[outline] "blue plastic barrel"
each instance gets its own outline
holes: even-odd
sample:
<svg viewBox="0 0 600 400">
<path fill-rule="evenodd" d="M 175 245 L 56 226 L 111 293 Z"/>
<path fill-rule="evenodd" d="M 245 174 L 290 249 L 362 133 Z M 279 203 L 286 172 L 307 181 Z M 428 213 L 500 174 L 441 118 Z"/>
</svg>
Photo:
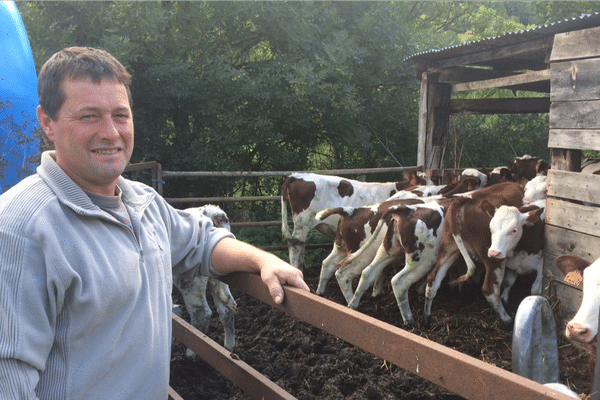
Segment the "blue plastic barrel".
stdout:
<svg viewBox="0 0 600 400">
<path fill-rule="evenodd" d="M 4 192 L 27 176 L 35 172 L 39 157 L 39 126 L 36 116 L 36 108 L 38 103 L 36 71 L 33 56 L 27 34 L 19 12 L 14 1 L 0 1 L 0 61 L 0 117 L 0 193 Z"/>
</svg>

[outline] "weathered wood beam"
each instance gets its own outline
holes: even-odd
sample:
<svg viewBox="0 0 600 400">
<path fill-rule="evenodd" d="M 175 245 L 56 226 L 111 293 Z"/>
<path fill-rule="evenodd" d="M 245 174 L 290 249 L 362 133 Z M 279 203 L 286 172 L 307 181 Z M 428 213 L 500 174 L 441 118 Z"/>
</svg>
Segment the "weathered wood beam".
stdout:
<svg viewBox="0 0 600 400">
<path fill-rule="evenodd" d="M 600 149 L 600 129 L 549 129 L 549 135 L 548 148 L 561 148 L 583 150 L 595 150 Z"/>
<path fill-rule="evenodd" d="M 443 69 L 440 72 L 439 82 L 444 83 L 456 84 L 460 83 L 478 81 L 499 78 L 516 74 L 516 71 L 507 71 L 488 68 L 481 68 L 458 66 L 455 66 Z"/>
<path fill-rule="evenodd" d="M 451 94 L 451 85 L 438 82 L 439 74 L 436 73 L 432 74 L 428 74 L 427 102 L 426 150 L 425 156 L 425 169 L 438 169 L 444 167 L 444 161 L 448 138 L 449 116 L 449 105 Z"/>
<path fill-rule="evenodd" d="M 529 59 L 534 58 L 530 56 L 535 53 L 547 54 L 549 55 L 552 49 L 553 37 L 549 36 L 538 39 L 501 47 L 466 55 L 448 58 L 441 60 L 430 62 L 429 67 L 430 71 L 441 71 L 442 69 L 454 66 L 475 65 L 489 63 L 490 61 L 511 58 L 516 59 L 513 63 L 515 69 L 521 69 L 516 63 L 519 56 L 528 56 Z M 545 62 L 546 57 L 544 55 L 544 60 L 540 62 Z"/>
<path fill-rule="evenodd" d="M 451 115 L 497 114 L 515 114 L 538 113 L 545 113 L 549 112 L 550 106 L 550 98 L 499 98 L 497 99 L 456 99 L 450 100 L 449 108 Z"/>
<path fill-rule="evenodd" d="M 597 67 L 600 63 L 600 58 L 590 58 L 592 59 L 577 60 L 553 63 L 551 66 L 552 79 L 551 77 L 551 98 L 552 102 L 563 101 L 600 100 L 600 92 L 598 89 L 598 83 L 600 80 L 600 72 Z"/>
<path fill-rule="evenodd" d="M 592 101 L 581 101 L 559 102 L 551 101 L 549 124 L 550 129 L 600 129 L 600 100 L 594 100 Z"/>
<path fill-rule="evenodd" d="M 522 74 L 490 79 L 485 80 L 473 81 L 455 84 L 452 85 L 452 91 L 457 92 L 475 90 L 490 88 L 495 88 L 508 87 L 550 80 L 550 69 L 539 71 L 534 71 Z"/>
<path fill-rule="evenodd" d="M 587 29 L 556 34 L 554 38 L 554 43 L 550 57 L 551 62 L 571 59 L 595 57 L 600 56 L 600 27 L 596 27 Z"/>
<path fill-rule="evenodd" d="M 421 77 L 420 94 L 419 112 L 418 119 L 418 137 L 417 160 L 417 165 L 421 166 L 425 166 L 426 156 L 426 143 L 427 113 L 427 98 L 428 76 L 427 72 L 424 72 Z"/>
</svg>

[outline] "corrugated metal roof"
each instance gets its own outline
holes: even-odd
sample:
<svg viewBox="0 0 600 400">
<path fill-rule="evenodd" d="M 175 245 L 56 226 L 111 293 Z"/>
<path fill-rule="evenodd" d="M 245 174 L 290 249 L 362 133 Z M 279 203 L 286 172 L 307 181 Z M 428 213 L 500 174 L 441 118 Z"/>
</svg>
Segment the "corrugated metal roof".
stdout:
<svg viewBox="0 0 600 400">
<path fill-rule="evenodd" d="M 487 38 L 476 41 L 471 41 L 441 49 L 433 49 L 428 51 L 415 54 L 405 59 L 405 61 L 418 62 L 422 62 L 436 60 L 470 54 L 512 44 L 529 41 L 538 38 L 565 32 L 600 26 L 600 13 L 596 12 L 592 14 L 583 14 L 579 17 L 575 17 L 546 25 L 536 27 L 531 29 L 505 33 L 506 34 L 491 38 Z"/>
</svg>

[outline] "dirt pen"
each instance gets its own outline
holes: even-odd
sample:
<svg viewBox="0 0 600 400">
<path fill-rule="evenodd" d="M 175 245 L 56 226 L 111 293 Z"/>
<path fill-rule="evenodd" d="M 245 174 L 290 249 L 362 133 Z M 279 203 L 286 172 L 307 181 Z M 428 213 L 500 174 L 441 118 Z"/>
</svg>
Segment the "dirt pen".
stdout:
<svg viewBox="0 0 600 400">
<path fill-rule="evenodd" d="M 274 304 L 259 277 L 249 274 L 234 274 L 223 279 L 230 286 L 284 312 L 290 316 L 320 329 L 424 379 L 467 399 L 507 398 L 512 397 L 532 399 L 569 399 L 566 395 L 498 367 L 459 352 L 321 297 L 292 288 L 286 288 L 286 301 L 281 305 Z M 291 399 L 295 398 L 238 358 L 179 317 L 173 315 L 173 335 L 253 399 Z M 291 172 L 178 172 L 162 171 L 160 165 L 155 162 L 128 166 L 126 173 L 142 169 L 151 169 L 154 185 L 161 195 L 163 180 L 171 177 L 192 176 L 262 177 L 271 176 L 277 178 L 287 176 Z M 165 198 L 171 205 L 260 201 L 280 201 L 280 196 L 233 198 L 220 197 L 204 198 Z M 366 170 L 350 170 L 316 171 L 325 174 L 347 175 L 398 172 L 409 170 L 423 170 L 418 167 L 401 167 Z M 281 221 L 232 222 L 232 229 L 240 227 L 280 225 Z M 460 170 L 431 170 L 427 173 L 435 180 L 439 180 L 447 172 L 460 172 Z M 179 395 L 173 390 L 170 395 L 172 399 L 180 399 Z M 266 249 L 269 250 L 282 250 L 288 247 Z"/>
</svg>

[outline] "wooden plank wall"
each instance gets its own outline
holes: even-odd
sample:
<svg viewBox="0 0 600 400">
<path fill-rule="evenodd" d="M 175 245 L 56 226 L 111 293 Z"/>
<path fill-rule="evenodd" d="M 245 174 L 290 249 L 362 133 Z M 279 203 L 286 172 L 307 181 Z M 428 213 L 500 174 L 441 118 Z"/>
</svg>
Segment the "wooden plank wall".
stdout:
<svg viewBox="0 0 600 400">
<path fill-rule="evenodd" d="M 584 30 L 564 33 L 555 36 L 551 58 L 551 78 L 549 147 L 552 151 L 552 167 L 548 174 L 548 200 L 546 216 L 546 247 L 544 261 L 545 276 L 554 278 L 556 294 L 560 302 L 559 308 L 565 318 L 570 318 L 577 310 L 581 301 L 581 289 L 562 282 L 563 275 L 555 268 L 555 258 L 562 254 L 571 253 L 592 261 L 600 257 L 600 206 L 586 206 L 581 202 L 592 202 L 600 205 L 600 176 L 580 174 L 581 150 L 593 150 L 600 151 L 600 28 L 592 28 Z"/>
</svg>

